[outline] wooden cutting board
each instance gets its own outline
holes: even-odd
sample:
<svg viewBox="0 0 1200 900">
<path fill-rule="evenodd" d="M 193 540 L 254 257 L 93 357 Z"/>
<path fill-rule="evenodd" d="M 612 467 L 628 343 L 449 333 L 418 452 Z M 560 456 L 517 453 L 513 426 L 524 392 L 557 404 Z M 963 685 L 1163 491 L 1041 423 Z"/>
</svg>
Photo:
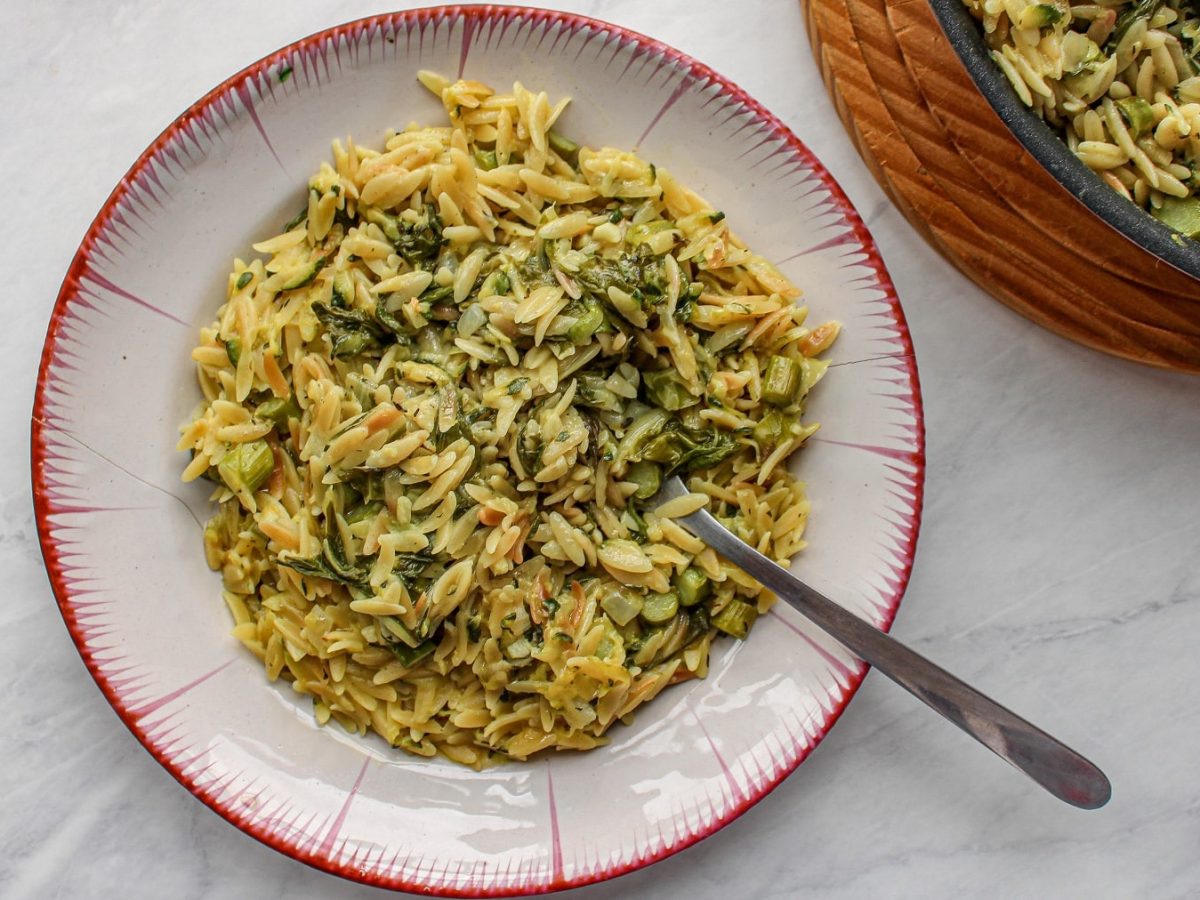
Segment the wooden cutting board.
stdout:
<svg viewBox="0 0 1200 900">
<path fill-rule="evenodd" d="M 1095 215 L 1054 178 L 1015 139 L 973 83 L 924 0 L 801 0 L 818 66 L 839 115 L 865 162 L 890 198 L 931 245 L 989 294 L 1032 321 L 1083 345 L 1142 363 L 1200 374 L 1200 283 L 1150 254 Z"/>
</svg>

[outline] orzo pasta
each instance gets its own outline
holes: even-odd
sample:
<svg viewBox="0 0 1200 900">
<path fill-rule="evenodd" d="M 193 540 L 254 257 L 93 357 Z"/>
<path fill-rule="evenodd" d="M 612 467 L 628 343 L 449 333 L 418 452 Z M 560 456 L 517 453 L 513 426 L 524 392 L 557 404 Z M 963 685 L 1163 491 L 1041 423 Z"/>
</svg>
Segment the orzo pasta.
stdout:
<svg viewBox="0 0 1200 900">
<path fill-rule="evenodd" d="M 372 729 L 397 748 L 477 766 L 550 748 L 585 749 L 603 743 L 606 730 L 670 684 L 705 675 L 711 642 L 723 633 L 742 638 L 773 598 L 674 521 L 704 504 L 738 535 L 784 565 L 802 546 L 809 503 L 785 461 L 817 427 L 801 419 L 807 393 L 826 369 L 819 357 L 838 335 L 836 323 L 807 328 L 797 288 L 732 235 L 723 215 L 666 173 L 626 151 L 580 147 L 554 129 L 566 104 L 516 85 L 510 93 L 422 72 L 421 79 L 444 103 L 451 124 L 389 133 L 382 151 L 335 141 L 332 159 L 310 181 L 306 208 L 281 233 L 254 245 L 253 261 L 235 260 L 224 305 L 193 351 L 204 401 L 179 443 L 194 456 L 183 477 L 215 480 L 219 510 L 204 531 L 209 563 L 221 572 L 236 637 L 277 677 L 313 698 L 317 718 L 363 734 Z M 658 509 L 653 496 L 666 474 L 682 474 L 693 493 Z"/>
</svg>

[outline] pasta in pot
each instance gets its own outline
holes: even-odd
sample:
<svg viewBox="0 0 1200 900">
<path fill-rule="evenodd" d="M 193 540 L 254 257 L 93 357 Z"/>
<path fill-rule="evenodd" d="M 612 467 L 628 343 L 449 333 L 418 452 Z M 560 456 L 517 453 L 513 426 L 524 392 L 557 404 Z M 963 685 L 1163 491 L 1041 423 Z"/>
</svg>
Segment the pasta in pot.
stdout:
<svg viewBox="0 0 1200 900">
<path fill-rule="evenodd" d="M 451 124 L 389 133 L 382 152 L 335 141 L 332 159 L 310 180 L 306 209 L 278 235 L 253 245 L 257 258 L 234 261 L 225 302 L 193 353 L 204 401 L 179 441 L 193 455 L 183 477 L 213 479 L 219 509 L 204 531 L 209 564 L 221 572 L 236 637 L 263 662 L 268 676 L 312 696 L 317 720 L 379 735 L 396 747 L 477 767 L 550 749 L 588 749 L 604 742 L 606 731 L 672 683 L 705 675 L 711 642 L 724 633 L 741 639 L 774 598 L 674 521 L 704 505 L 745 540 L 784 565 L 801 549 L 809 502 L 785 461 L 818 427 L 801 419 L 806 397 L 827 366 L 819 357 L 838 336 L 836 322 L 809 329 L 796 287 L 731 234 L 722 214 L 655 166 L 626 151 L 580 147 L 554 129 L 566 104 L 516 85 L 510 94 L 424 72 L 419 77 L 444 103 Z M 682 475 L 693 493 L 660 506 L 653 500 L 662 479 Z"/>
<path fill-rule="evenodd" d="M 1200 158 L 1200 19 L 1195 4 L 1172 0 L 980 0 L 962 0 L 980 24 L 991 56 L 1019 97 L 1057 132 L 1076 156 L 1112 188 L 1182 234 L 1200 238 L 1200 202 L 1196 164 Z"/>
</svg>

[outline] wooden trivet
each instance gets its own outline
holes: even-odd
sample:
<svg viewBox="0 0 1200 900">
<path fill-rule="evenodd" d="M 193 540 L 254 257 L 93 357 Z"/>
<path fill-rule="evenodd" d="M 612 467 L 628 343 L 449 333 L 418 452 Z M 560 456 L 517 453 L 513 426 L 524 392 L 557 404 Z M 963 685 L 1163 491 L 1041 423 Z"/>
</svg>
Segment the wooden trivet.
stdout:
<svg viewBox="0 0 1200 900">
<path fill-rule="evenodd" d="M 1161 261 L 1097 217 L 1040 165 L 1011 134 L 976 87 L 947 40 L 925 0 L 803 0 L 813 51 L 838 113 L 865 162 L 886 193 L 930 244 L 988 293 L 1027 318 L 1067 338 L 1111 354 L 1155 366 L 1200 373 L 1200 282 Z"/>
</svg>

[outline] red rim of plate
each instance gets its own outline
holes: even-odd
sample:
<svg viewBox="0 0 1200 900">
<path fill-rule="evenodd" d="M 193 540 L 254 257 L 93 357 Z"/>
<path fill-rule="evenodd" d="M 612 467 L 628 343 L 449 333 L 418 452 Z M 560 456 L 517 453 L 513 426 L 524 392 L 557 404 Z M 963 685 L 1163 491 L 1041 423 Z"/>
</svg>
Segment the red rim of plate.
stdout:
<svg viewBox="0 0 1200 900">
<path fill-rule="evenodd" d="M 923 408 L 913 346 L 895 289 L 867 228 L 839 185 L 806 146 L 776 117 L 735 84 L 681 51 L 634 31 L 585 16 L 530 7 L 481 5 L 431 7 L 363 18 L 309 35 L 249 65 L 208 92 L 178 117 L 154 140 L 117 184 L 94 219 L 72 261 L 54 305 L 40 361 L 31 424 L 31 459 L 35 517 L 45 566 L 64 622 L 87 668 L 117 715 L 143 746 L 186 790 L 223 818 L 270 848 L 315 868 L 354 881 L 386 888 L 455 897 L 511 897 L 513 886 L 454 888 L 380 875 L 347 865 L 310 848 L 296 849 L 253 823 L 240 821 L 233 808 L 203 793 L 177 762 L 155 748 L 120 694 L 96 663 L 75 610 L 61 550 L 51 532 L 50 517 L 58 513 L 48 492 L 45 409 L 46 391 L 70 296 L 76 292 L 98 236 L 107 227 L 115 207 L 139 179 L 153 157 L 221 98 L 298 53 L 330 39 L 350 38 L 380 26 L 423 26 L 431 21 L 462 19 L 468 28 L 491 21 L 521 19 L 536 25 L 557 25 L 575 32 L 586 27 L 628 41 L 683 68 L 697 83 L 719 86 L 726 97 L 744 106 L 772 136 L 784 142 L 820 181 L 853 234 L 864 264 L 871 268 L 891 310 L 904 353 L 899 356 L 911 389 L 916 449 L 913 453 L 913 514 L 906 519 L 903 559 L 885 615 L 884 630 L 890 629 L 911 573 L 922 510 L 925 464 L 925 442 Z M 868 669 L 865 665 L 850 674 L 848 688 L 808 747 L 799 749 L 794 763 L 748 791 L 743 798 L 696 833 L 625 863 L 602 867 L 571 879 L 559 877 L 519 887 L 528 893 L 545 893 L 595 883 L 635 871 L 678 852 L 711 835 L 746 812 L 794 771 L 826 736 L 857 691 Z"/>
</svg>

